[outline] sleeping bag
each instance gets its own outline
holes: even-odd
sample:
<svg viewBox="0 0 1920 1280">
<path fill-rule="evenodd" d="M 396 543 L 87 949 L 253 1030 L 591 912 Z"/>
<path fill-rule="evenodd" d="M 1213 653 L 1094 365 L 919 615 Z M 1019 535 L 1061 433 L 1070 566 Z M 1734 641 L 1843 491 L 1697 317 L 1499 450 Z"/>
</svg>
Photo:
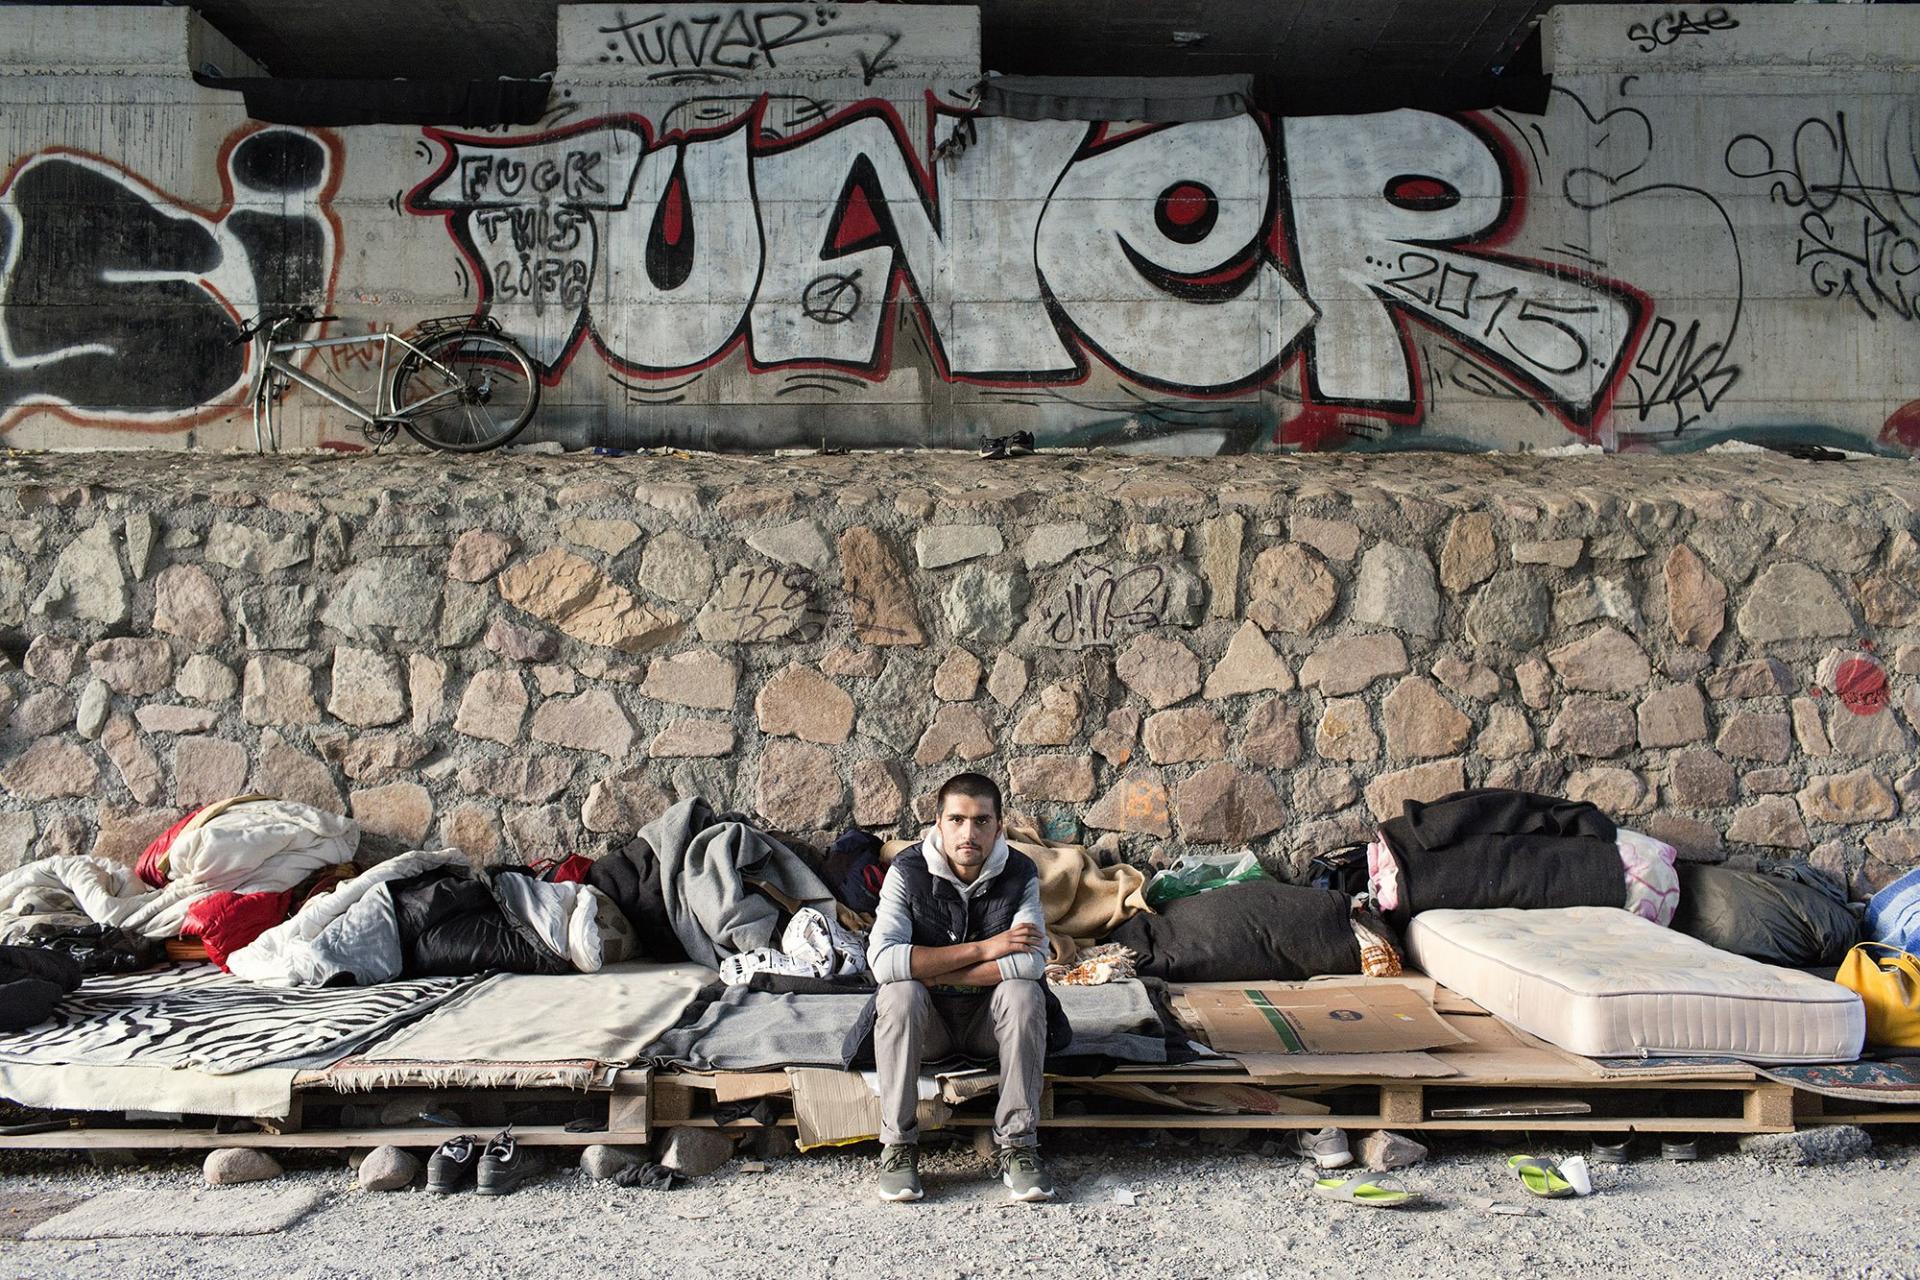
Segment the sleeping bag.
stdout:
<svg viewBox="0 0 1920 1280">
<path fill-rule="evenodd" d="M 1722 950 L 1770 964 L 1800 968 L 1838 965 L 1860 936 L 1860 925 L 1842 897 L 1795 878 L 1718 866 L 1683 863 L 1678 868 L 1681 887 L 1679 906 L 1671 927 Z"/>
<path fill-rule="evenodd" d="M 1167 903 L 1159 914 L 1135 914 L 1109 936 L 1108 941 L 1131 948 L 1139 958 L 1136 971 L 1142 976 L 1190 982 L 1256 980 L 1297 981 L 1324 974 L 1360 974 L 1360 949 L 1350 922 L 1348 897 L 1335 891 L 1303 887 L 1263 878 L 1229 885 Z"/>
</svg>

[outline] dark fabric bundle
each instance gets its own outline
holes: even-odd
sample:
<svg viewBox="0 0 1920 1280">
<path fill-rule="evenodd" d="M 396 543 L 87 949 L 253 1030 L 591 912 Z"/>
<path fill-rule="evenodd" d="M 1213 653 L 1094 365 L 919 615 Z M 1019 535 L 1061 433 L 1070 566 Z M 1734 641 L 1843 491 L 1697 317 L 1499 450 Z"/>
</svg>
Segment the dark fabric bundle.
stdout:
<svg viewBox="0 0 1920 1280">
<path fill-rule="evenodd" d="M 1399 904 L 1389 919 L 1399 929 L 1417 912 L 1434 909 L 1551 908 L 1577 906 L 1626 906 L 1626 887 L 1613 821 L 1591 804 L 1506 790 L 1478 789 L 1458 792 L 1431 803 L 1407 801 L 1403 816 L 1384 823 L 1380 830 L 1401 867 Z"/>
<path fill-rule="evenodd" d="M 1766 963 L 1794 967 L 1837 966 L 1861 936 L 1860 922 L 1841 900 L 1793 877 L 1683 862 L 1678 865 L 1681 893 L 1672 928 L 1721 949 Z"/>
<path fill-rule="evenodd" d="M 467 975 L 492 971 L 532 974 L 571 973 L 571 966 L 522 930 L 523 926 L 504 910 L 485 880 L 462 869 L 443 868 L 392 884 L 391 893 L 404 954 L 404 976 L 408 978 Z"/>
<path fill-rule="evenodd" d="M 611 898 L 635 928 L 638 958 L 667 962 L 685 961 L 688 957 L 673 928 L 662 896 L 660 860 L 650 844 L 637 836 L 618 851 L 594 862 L 586 875 L 586 883 Z"/>
<path fill-rule="evenodd" d="M 1168 903 L 1159 914 L 1136 914 L 1107 939 L 1132 949 L 1139 958 L 1138 974 L 1173 981 L 1303 980 L 1321 974 L 1359 974 L 1360 951 L 1350 924 L 1348 897 L 1336 891 L 1295 886 L 1269 878 L 1229 885 Z"/>
<path fill-rule="evenodd" d="M 160 964 L 165 958 L 164 943 L 158 939 L 151 939 L 115 926 L 98 923 L 76 926 L 47 923 L 31 926 L 18 939 L 26 947 L 58 953 L 74 962 L 84 976 L 133 972 Z"/>
<path fill-rule="evenodd" d="M 83 976 L 79 963 L 65 953 L 27 946 L 0 946 L 0 1032 L 19 1032 L 46 1020 L 62 997 L 80 987 Z"/>
<path fill-rule="evenodd" d="M 824 861 L 823 878 L 839 902 L 858 913 L 871 916 L 877 909 L 880 884 L 887 870 L 880 860 L 882 842 L 872 834 L 856 828 L 843 832 L 828 849 Z"/>
</svg>

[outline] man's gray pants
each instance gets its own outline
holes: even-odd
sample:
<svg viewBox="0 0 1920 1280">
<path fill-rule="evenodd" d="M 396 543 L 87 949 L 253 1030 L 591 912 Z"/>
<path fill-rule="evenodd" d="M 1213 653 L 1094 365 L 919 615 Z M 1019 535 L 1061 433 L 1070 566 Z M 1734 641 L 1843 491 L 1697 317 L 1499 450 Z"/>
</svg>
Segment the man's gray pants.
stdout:
<svg viewBox="0 0 1920 1280">
<path fill-rule="evenodd" d="M 875 1036 L 875 1054 L 881 1094 L 881 1141 L 888 1145 L 917 1143 L 920 1134 L 917 1122 L 918 1086 L 922 1062 L 937 1061 L 960 1053 L 976 1059 L 997 1059 L 1001 1078 L 994 1132 L 1000 1146 L 1035 1147 L 1047 1033 L 1045 997 L 1039 981 L 1014 979 L 997 983 L 989 995 L 969 1001 L 975 1008 L 963 1025 L 949 1026 L 924 983 L 910 980 L 885 983 L 878 988 Z"/>
</svg>

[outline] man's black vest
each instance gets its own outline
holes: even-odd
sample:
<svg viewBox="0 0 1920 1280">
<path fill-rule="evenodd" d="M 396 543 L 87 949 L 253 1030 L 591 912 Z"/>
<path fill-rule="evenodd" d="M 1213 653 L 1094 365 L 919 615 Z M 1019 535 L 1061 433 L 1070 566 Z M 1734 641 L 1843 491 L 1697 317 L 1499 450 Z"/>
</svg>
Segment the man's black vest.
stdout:
<svg viewBox="0 0 1920 1280">
<path fill-rule="evenodd" d="M 1030 885 L 1037 879 L 1037 869 L 1028 857 L 1010 848 L 1002 870 L 966 899 L 954 883 L 931 872 L 922 846 L 915 846 L 895 856 L 887 875 L 903 877 L 907 892 L 907 909 L 912 925 L 912 945 L 934 947 L 984 940 L 1011 927 Z"/>
<path fill-rule="evenodd" d="M 887 877 L 904 877 L 913 946 L 938 947 L 982 940 L 1011 928 L 1029 887 L 1037 878 L 1037 869 L 1029 858 L 1011 848 L 1001 871 L 964 900 L 956 885 L 928 869 L 924 847 L 917 845 L 898 854 L 889 866 Z M 1051 1055 L 1063 1054 L 1072 1042 L 1072 1028 L 1062 1007 L 1048 984 L 1041 981 L 1047 1020 L 1047 1052 Z M 981 998 L 936 994 L 937 1004 Z M 871 1012 L 863 1019 L 862 1038 L 871 1035 Z"/>
</svg>

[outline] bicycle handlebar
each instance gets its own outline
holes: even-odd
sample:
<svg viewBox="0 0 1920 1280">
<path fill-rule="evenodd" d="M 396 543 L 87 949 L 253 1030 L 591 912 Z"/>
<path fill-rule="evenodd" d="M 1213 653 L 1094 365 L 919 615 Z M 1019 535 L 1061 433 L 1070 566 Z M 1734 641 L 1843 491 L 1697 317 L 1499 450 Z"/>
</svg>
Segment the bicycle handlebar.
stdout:
<svg viewBox="0 0 1920 1280">
<path fill-rule="evenodd" d="M 237 347 L 249 342 L 263 329 L 271 325 L 276 328 L 289 324 L 318 324 L 340 320 L 340 316 L 333 314 L 318 314 L 309 306 L 301 305 L 270 321 L 266 313 L 257 314 L 252 321 L 243 323 L 237 336 L 229 342 L 229 346 Z"/>
</svg>

